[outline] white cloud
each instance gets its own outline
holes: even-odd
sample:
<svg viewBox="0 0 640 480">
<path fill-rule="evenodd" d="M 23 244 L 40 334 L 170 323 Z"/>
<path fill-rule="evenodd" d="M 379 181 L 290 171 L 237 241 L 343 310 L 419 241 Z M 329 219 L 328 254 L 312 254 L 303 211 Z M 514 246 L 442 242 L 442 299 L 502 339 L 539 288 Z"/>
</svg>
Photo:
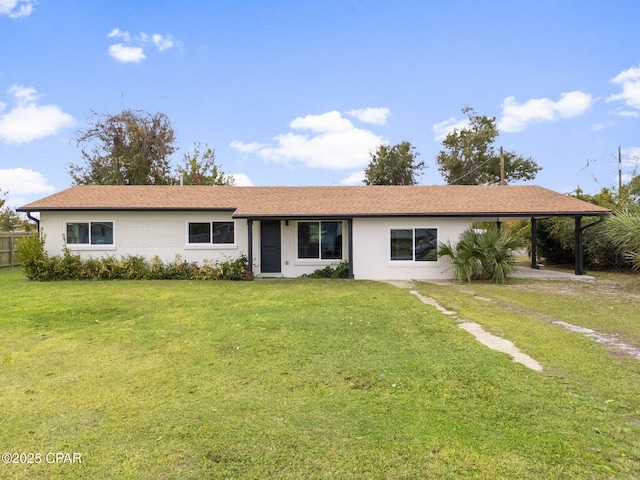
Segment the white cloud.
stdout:
<svg viewBox="0 0 640 480">
<path fill-rule="evenodd" d="M 345 113 L 356 118 L 362 122 L 377 125 L 385 125 L 390 114 L 390 109 L 382 107 L 378 108 L 369 107 L 371 108 L 362 109 L 350 110 Z"/>
<path fill-rule="evenodd" d="M 365 176 L 364 170 L 360 170 L 360 171 L 355 172 L 347 177 L 343 179 L 339 182 L 343 185 L 356 185 L 364 182 Z"/>
<path fill-rule="evenodd" d="M 159 51 L 163 51 L 173 47 L 174 43 L 173 39 L 171 35 L 164 37 L 159 34 L 153 34 L 151 38 L 152 38 L 153 43 L 157 46 Z"/>
<path fill-rule="evenodd" d="M 636 118 L 640 117 L 640 113 L 636 111 L 622 110 L 617 112 L 616 111 L 616 115 L 623 117 L 627 117 Z"/>
<path fill-rule="evenodd" d="M 25 196 L 37 194 L 38 195 L 48 195 L 55 192 L 55 188 L 48 184 L 47 179 L 41 174 L 33 170 L 21 168 L 13 168 L 11 169 L 0 169 L 0 189 L 4 193 L 9 193 L 6 197 L 7 205 L 15 207 L 20 206 L 26 202 Z"/>
<path fill-rule="evenodd" d="M 246 144 L 239 141 L 235 140 L 230 142 L 230 146 L 235 149 L 242 153 L 252 153 L 256 152 L 262 148 L 268 145 L 257 143 L 258 142 L 253 142 Z"/>
<path fill-rule="evenodd" d="M 298 130 L 310 130 L 317 133 L 336 132 L 346 131 L 354 128 L 352 123 L 347 119 L 343 118 L 340 113 L 336 111 L 332 111 L 321 115 L 308 115 L 304 117 L 298 117 L 291 122 L 290 123 L 290 128 Z"/>
<path fill-rule="evenodd" d="M 11 18 L 17 18 L 21 17 L 28 16 L 32 13 L 34 4 L 37 3 L 35 0 L 0 0 L 0 15 L 7 15 Z"/>
<path fill-rule="evenodd" d="M 249 176 L 243 173 L 237 173 L 235 174 L 231 174 L 235 181 L 235 185 L 238 186 L 252 186 L 254 185 L 252 181 L 249 177 Z"/>
<path fill-rule="evenodd" d="M 622 92 L 608 98 L 607 101 L 623 101 L 626 106 L 638 109 L 640 109 L 640 67 L 632 67 L 620 73 L 610 81 L 613 83 L 622 86 Z"/>
<path fill-rule="evenodd" d="M 122 38 L 124 41 L 129 42 L 130 40 L 130 36 L 128 32 L 122 32 L 119 28 L 115 28 L 111 30 L 107 36 L 109 37 L 107 38 Z"/>
<path fill-rule="evenodd" d="M 468 119 L 457 120 L 452 117 L 444 121 L 433 125 L 432 129 L 435 135 L 434 138 L 436 141 L 441 142 L 445 139 L 447 135 L 455 130 L 461 130 L 468 127 L 469 123 Z"/>
<path fill-rule="evenodd" d="M 16 105 L 5 114 L 6 104 L 0 104 L 0 139 L 7 143 L 25 143 L 58 133 L 62 129 L 73 125 L 75 121 L 72 116 L 64 112 L 57 105 L 38 105 L 36 101 L 37 97 L 36 90 L 31 87 L 14 85 L 8 91 L 15 99 Z"/>
<path fill-rule="evenodd" d="M 354 127 L 350 121 L 342 117 L 340 113 L 334 111 L 319 115 L 310 115 L 294 119 L 290 124 L 291 129 L 312 132 L 306 133 L 289 132 L 273 137 L 274 145 L 261 145 L 254 142 L 247 144 L 237 141 L 231 142 L 231 146 L 244 153 L 254 153 L 268 161 L 287 164 L 301 163 L 308 167 L 335 169 L 357 168 L 366 165 L 370 159 L 369 152 L 375 150 L 379 144 L 384 143 L 384 139 L 370 131 Z"/>
<path fill-rule="evenodd" d="M 558 101 L 553 101 L 547 98 L 532 99 L 520 104 L 515 97 L 507 97 L 502 104 L 503 115 L 497 125 L 499 130 L 507 132 L 516 132 L 524 130 L 530 123 L 540 121 L 554 121 L 560 118 L 571 118 L 582 114 L 588 110 L 593 103 L 593 99 L 591 95 L 578 91 L 572 91 L 574 92 L 562 93 Z"/>
<path fill-rule="evenodd" d="M 109 53 L 111 57 L 120 62 L 125 63 L 137 63 L 146 58 L 143 51 L 142 47 L 130 47 L 119 43 L 109 46 Z"/>
<path fill-rule="evenodd" d="M 18 85 L 14 85 L 9 88 L 8 92 L 15 97 L 16 101 L 19 105 L 25 105 L 34 102 L 38 97 L 36 90 L 32 87 L 26 87 Z"/>
<path fill-rule="evenodd" d="M 149 35 L 143 32 L 136 37 L 132 37 L 127 31 L 122 31 L 118 28 L 113 28 L 107 35 L 108 38 L 119 38 L 123 42 L 110 45 L 108 50 L 111 57 L 120 62 L 125 63 L 138 63 L 146 58 L 144 51 L 144 46 L 151 42 L 157 47 L 160 52 L 167 50 L 176 46 L 176 42 L 171 35 L 164 36 L 160 34 Z"/>
</svg>

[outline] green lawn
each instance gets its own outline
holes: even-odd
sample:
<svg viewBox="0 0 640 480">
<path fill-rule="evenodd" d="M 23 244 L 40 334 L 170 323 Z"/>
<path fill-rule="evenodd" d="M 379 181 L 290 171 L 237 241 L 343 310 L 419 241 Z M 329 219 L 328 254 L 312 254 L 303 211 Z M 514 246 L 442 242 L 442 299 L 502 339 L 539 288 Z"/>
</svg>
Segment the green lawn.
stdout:
<svg viewBox="0 0 640 480">
<path fill-rule="evenodd" d="M 40 464 L 0 464 L 0 478 L 67 478 L 200 479 L 204 478 L 359 479 L 471 478 L 488 479 L 640 478 L 640 361 L 615 357 L 602 346 L 543 320 L 566 309 L 586 308 L 596 300 L 582 297 L 556 310 L 548 304 L 540 314 L 534 314 L 547 294 L 509 286 L 477 285 L 492 302 L 481 300 L 458 287 L 420 284 L 418 290 L 514 342 L 546 367 L 543 373 L 534 372 L 485 347 L 456 325 L 456 321 L 423 304 L 406 290 L 375 282 L 336 280 L 256 281 L 252 282 L 132 281 L 34 283 L 25 281 L 20 270 L 0 270 L 0 452 L 41 453 Z M 636 341 L 639 308 L 620 303 L 631 316 L 614 327 Z M 45 460 L 47 452 L 79 453 L 82 463 L 53 465 Z M 521 292 L 523 300 L 514 304 L 511 292 Z"/>
</svg>

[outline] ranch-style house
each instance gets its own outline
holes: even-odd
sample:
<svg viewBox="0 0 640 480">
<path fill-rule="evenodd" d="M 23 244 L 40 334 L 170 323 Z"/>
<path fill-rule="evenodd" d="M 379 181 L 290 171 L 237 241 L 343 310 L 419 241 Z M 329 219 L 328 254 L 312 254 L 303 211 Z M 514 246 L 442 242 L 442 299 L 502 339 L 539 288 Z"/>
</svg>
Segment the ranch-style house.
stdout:
<svg viewBox="0 0 640 480">
<path fill-rule="evenodd" d="M 221 261 L 244 255 L 250 260 L 249 267 L 257 277 L 297 277 L 328 265 L 348 262 L 350 277 L 357 279 L 450 279 L 452 275 L 448 259 L 437 255 L 437 243 L 455 241 L 475 221 L 501 222 L 514 219 L 527 219 L 532 221 L 533 243 L 532 267 L 536 266 L 535 237 L 537 219 L 558 216 L 574 217 L 576 228 L 576 274 L 583 274 L 582 249 L 583 217 L 603 217 L 610 213 L 607 209 L 537 186 L 340 186 L 312 187 L 158 186 L 113 186 L 83 185 L 72 187 L 21 207 L 17 211 L 39 214 L 39 228 L 47 235 L 46 248 L 50 254 L 59 254 L 65 246 L 84 257 L 142 255 L 149 259 L 156 255 L 165 261 L 173 261 L 177 255 L 190 262 Z"/>
</svg>

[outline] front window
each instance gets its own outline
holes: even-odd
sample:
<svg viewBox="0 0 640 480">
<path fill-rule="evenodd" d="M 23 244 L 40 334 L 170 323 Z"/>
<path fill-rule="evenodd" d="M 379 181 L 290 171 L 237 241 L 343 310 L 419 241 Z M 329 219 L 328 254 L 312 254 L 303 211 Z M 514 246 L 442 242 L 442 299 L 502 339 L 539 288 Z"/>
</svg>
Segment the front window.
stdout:
<svg viewBox="0 0 640 480">
<path fill-rule="evenodd" d="M 234 222 L 190 222 L 188 225 L 188 244 L 235 244 Z"/>
<path fill-rule="evenodd" d="M 80 245 L 113 245 L 113 222 L 77 222 L 66 224 L 66 240 L 67 244 Z"/>
<path fill-rule="evenodd" d="M 391 260 L 413 260 L 413 230 L 407 229 L 395 229 L 391 231 Z"/>
<path fill-rule="evenodd" d="M 342 247 L 342 222 L 336 221 L 321 221 L 317 222 L 298 222 L 298 258 L 303 259 L 341 260 L 343 256 Z"/>
<path fill-rule="evenodd" d="M 211 243 L 211 223 L 189 223 L 189 234 L 188 243 L 193 244 L 207 244 Z"/>
<path fill-rule="evenodd" d="M 217 244 L 231 244 L 235 243 L 234 234 L 234 222 L 213 222 L 213 239 L 212 243 Z"/>
<path fill-rule="evenodd" d="M 392 261 L 437 261 L 437 229 L 433 228 L 417 228 L 413 229 L 392 229 L 390 232 L 390 257 Z"/>
</svg>

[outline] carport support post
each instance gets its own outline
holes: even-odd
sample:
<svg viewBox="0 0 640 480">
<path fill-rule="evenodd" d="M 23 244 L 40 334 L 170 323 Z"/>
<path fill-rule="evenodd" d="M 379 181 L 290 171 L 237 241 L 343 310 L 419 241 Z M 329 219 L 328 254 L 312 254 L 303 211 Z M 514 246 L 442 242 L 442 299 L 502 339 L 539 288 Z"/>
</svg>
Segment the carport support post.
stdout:
<svg viewBox="0 0 640 480">
<path fill-rule="evenodd" d="M 253 220 L 249 219 L 247 220 L 248 230 L 248 271 L 253 274 Z"/>
<path fill-rule="evenodd" d="M 531 220 L 531 269 L 538 269 L 537 258 L 537 222 L 536 218 L 532 217 Z"/>
<path fill-rule="evenodd" d="M 348 225 L 348 257 L 349 262 L 348 269 L 348 278 L 353 280 L 354 276 L 353 253 L 353 219 L 349 218 L 347 221 Z"/>
<path fill-rule="evenodd" d="M 583 242 L 583 231 L 581 225 L 581 218 L 583 218 L 579 216 L 575 218 L 575 232 L 574 236 L 575 240 L 575 275 L 584 275 L 584 265 Z"/>
</svg>

